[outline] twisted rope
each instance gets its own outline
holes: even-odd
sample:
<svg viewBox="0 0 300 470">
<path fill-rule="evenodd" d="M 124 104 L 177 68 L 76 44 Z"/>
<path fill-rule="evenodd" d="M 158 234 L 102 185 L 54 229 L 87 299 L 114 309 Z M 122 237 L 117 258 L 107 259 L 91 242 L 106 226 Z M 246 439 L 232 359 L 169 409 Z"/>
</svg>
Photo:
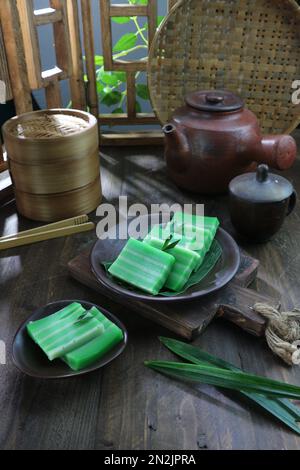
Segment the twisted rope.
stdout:
<svg viewBox="0 0 300 470">
<path fill-rule="evenodd" d="M 268 345 L 273 352 L 280 357 L 289 365 L 300 365 L 300 309 L 295 308 L 291 311 L 285 312 L 281 312 L 268 304 L 258 303 L 253 306 L 255 311 L 263 316 L 267 321 L 267 326 L 265 334 Z"/>
</svg>

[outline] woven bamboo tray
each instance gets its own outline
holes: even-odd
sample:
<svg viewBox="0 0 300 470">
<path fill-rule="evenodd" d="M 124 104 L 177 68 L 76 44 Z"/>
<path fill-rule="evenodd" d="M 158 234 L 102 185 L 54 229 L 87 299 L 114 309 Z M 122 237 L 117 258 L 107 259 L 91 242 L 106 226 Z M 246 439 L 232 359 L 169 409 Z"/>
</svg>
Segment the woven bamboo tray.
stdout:
<svg viewBox="0 0 300 470">
<path fill-rule="evenodd" d="M 23 215 L 31 219 L 49 222 L 93 211 L 101 203 L 101 192 L 98 129 L 97 121 L 95 117 L 85 112 L 74 110 L 54 109 L 24 114 L 10 120 L 3 126 L 5 145 L 7 150 L 9 167 L 13 183 L 18 210 Z"/>
<path fill-rule="evenodd" d="M 150 53 L 148 73 L 151 99 L 153 107 L 161 123 L 166 123 L 176 108 L 183 104 L 185 95 L 192 91 L 204 89 L 227 89 L 241 95 L 249 108 L 257 115 L 264 133 L 289 133 L 300 123 L 300 105 L 292 105 L 292 81 L 300 79 L 300 8 L 294 0 L 182 0 L 172 9 L 156 34 Z"/>
</svg>

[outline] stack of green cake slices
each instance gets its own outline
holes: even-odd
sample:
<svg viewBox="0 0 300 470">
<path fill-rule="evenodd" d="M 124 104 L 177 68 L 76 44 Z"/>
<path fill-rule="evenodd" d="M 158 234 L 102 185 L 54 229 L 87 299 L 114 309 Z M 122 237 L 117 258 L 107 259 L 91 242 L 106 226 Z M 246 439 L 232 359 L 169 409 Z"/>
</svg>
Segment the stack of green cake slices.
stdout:
<svg viewBox="0 0 300 470">
<path fill-rule="evenodd" d="M 211 266 L 207 263 L 205 272 L 209 272 L 221 255 L 221 247 L 214 241 L 219 225 L 218 219 L 213 217 L 203 217 L 179 212 L 174 214 L 173 219 L 164 227 L 160 225 L 155 225 L 142 242 L 130 238 L 117 259 L 109 267 L 107 272 L 115 278 L 149 294 L 156 295 L 166 292 L 180 293 L 190 286 L 190 282 L 193 277 L 193 273 L 199 273 L 205 261 L 209 261 L 207 257 L 213 248 L 214 253 L 211 257 Z"/>
<path fill-rule="evenodd" d="M 80 303 L 74 302 L 61 310 L 51 315 L 36 321 L 30 322 L 27 326 L 27 331 L 29 335 L 45 353 L 50 361 L 57 359 L 62 359 L 72 370 L 79 371 L 91 365 L 103 357 L 106 353 L 123 340 L 123 331 L 94 306 L 89 310 L 85 310 Z"/>
</svg>

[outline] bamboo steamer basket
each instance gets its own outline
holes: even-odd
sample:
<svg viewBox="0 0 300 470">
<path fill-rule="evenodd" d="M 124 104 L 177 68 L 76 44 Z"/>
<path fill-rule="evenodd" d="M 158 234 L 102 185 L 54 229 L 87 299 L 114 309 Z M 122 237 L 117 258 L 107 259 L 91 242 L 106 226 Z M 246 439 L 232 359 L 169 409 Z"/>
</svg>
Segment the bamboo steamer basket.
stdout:
<svg viewBox="0 0 300 470">
<path fill-rule="evenodd" d="M 101 203 L 101 191 L 99 149 L 98 126 L 96 118 L 88 113 L 81 111 L 65 109 L 53 109 L 24 114 L 7 121 L 3 127 L 4 141 L 8 156 L 9 167 L 14 188 L 17 206 L 20 213 L 26 217 L 35 220 L 50 222 L 79 215 L 79 214 L 92 212 Z"/>
</svg>

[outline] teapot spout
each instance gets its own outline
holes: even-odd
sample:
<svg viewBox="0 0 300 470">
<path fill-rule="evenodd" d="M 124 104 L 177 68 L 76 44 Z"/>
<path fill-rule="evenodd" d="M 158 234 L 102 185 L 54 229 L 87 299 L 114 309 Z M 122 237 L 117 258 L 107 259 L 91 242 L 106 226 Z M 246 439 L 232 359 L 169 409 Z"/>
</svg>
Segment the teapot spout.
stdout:
<svg viewBox="0 0 300 470">
<path fill-rule="evenodd" d="M 285 170 L 291 167 L 296 159 L 297 151 L 297 146 L 295 141 L 292 136 L 286 135 L 269 135 L 263 137 L 261 141 L 260 150 L 257 155 L 256 161 L 268 164 L 269 166 L 279 170 Z"/>
<path fill-rule="evenodd" d="M 165 135 L 165 154 L 167 162 L 171 169 L 177 171 L 181 171 L 185 170 L 188 166 L 190 157 L 190 148 L 188 140 L 185 134 L 183 129 L 176 127 L 172 123 L 168 123 L 162 129 Z"/>
</svg>

